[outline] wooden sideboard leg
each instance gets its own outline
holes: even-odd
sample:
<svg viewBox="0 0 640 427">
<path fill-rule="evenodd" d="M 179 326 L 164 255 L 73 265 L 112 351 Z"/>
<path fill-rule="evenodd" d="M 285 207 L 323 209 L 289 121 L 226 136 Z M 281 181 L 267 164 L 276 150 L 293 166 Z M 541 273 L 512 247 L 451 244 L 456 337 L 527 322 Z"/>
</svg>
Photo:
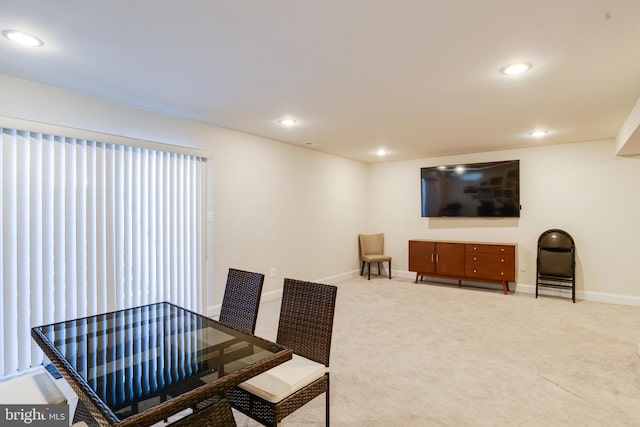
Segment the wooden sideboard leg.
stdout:
<svg viewBox="0 0 640 427">
<path fill-rule="evenodd" d="M 503 289 L 504 294 L 507 295 L 508 295 L 509 288 L 508 285 L 508 281 L 507 283 L 506 281 L 502 283 Z"/>
<path fill-rule="evenodd" d="M 415 282 L 417 285 L 419 274 L 420 273 L 416 273 L 416 277 Z"/>
</svg>

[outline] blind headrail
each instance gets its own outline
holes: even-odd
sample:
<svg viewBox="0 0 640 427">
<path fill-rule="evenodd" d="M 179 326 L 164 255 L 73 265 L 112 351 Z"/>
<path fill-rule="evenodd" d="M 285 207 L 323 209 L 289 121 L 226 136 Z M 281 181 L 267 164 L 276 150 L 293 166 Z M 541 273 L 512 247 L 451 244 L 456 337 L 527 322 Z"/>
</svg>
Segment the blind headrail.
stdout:
<svg viewBox="0 0 640 427">
<path fill-rule="evenodd" d="M 0 115 L 0 127 L 23 130 L 31 132 L 54 135 L 76 138 L 105 143 L 111 143 L 129 146 L 156 150 L 199 157 L 204 159 L 208 159 L 212 157 L 211 153 L 207 151 L 183 146 L 135 138 L 113 134 L 82 129 L 16 118 Z"/>
</svg>

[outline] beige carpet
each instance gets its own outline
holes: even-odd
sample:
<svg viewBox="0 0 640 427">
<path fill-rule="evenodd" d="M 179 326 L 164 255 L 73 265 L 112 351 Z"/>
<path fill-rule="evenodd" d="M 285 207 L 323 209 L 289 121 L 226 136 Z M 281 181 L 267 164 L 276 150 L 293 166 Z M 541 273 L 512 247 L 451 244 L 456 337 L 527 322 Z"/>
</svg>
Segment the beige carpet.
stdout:
<svg viewBox="0 0 640 427">
<path fill-rule="evenodd" d="M 582 301 L 572 304 L 569 299 L 518 294 L 503 295 L 501 291 L 423 283 L 417 285 L 406 279 L 363 279 L 359 277 L 339 284 L 331 362 L 331 426 L 640 426 L 640 308 Z M 286 418 L 281 425 L 304 426 L 324 426 L 324 399 L 323 395 Z M 279 302 L 268 302 L 261 306 L 256 334 L 275 340 Z M 235 412 L 239 427 L 259 425 Z"/>
</svg>

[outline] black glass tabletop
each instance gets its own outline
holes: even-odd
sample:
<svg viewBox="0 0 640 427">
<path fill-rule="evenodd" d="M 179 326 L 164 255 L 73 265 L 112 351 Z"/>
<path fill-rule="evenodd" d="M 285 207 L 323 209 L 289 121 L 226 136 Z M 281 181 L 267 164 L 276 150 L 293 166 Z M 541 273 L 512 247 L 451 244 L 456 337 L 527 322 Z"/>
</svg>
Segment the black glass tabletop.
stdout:
<svg viewBox="0 0 640 427">
<path fill-rule="evenodd" d="M 216 321 L 167 302 L 154 304 L 33 328 L 34 337 L 69 366 L 96 396 L 121 420 L 156 406 L 204 385 L 217 381 L 235 372 L 269 358 L 285 349 L 279 345 L 225 326 Z"/>
</svg>

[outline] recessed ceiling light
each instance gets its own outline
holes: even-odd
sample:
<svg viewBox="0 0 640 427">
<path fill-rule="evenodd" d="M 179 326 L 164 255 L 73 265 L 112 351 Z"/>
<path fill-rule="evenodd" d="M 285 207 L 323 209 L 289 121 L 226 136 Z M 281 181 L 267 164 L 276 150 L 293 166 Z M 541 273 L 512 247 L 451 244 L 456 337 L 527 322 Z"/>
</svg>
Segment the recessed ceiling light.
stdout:
<svg viewBox="0 0 640 427">
<path fill-rule="evenodd" d="M 380 156 L 384 156 L 390 153 L 386 150 L 384 149 L 380 149 L 376 151 L 376 155 Z"/>
<path fill-rule="evenodd" d="M 535 137 L 542 137 L 548 135 L 549 132 L 545 130 L 537 130 L 529 133 L 530 136 Z"/>
<path fill-rule="evenodd" d="M 12 30 L 3 30 L 3 35 L 12 41 L 24 46 L 33 47 L 38 47 L 43 45 L 42 41 L 36 37 L 26 33 L 18 31 Z"/>
<path fill-rule="evenodd" d="M 289 127 L 293 126 L 296 124 L 296 120 L 290 119 L 283 119 L 278 121 L 281 125 Z"/>
<path fill-rule="evenodd" d="M 508 75 L 512 75 L 522 73 L 529 70 L 532 66 L 530 63 L 522 62 L 524 63 L 520 63 L 512 64 L 501 69 L 500 72 L 503 74 Z"/>
</svg>

